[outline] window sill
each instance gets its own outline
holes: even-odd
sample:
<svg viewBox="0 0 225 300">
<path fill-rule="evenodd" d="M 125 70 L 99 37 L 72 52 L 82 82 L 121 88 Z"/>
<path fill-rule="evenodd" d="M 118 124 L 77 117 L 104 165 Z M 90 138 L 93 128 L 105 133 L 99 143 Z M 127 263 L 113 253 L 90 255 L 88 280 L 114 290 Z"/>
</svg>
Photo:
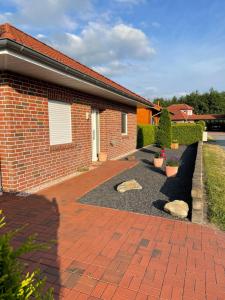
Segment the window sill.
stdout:
<svg viewBox="0 0 225 300">
<path fill-rule="evenodd" d="M 122 134 L 122 138 L 127 139 L 125 138 L 129 138 L 128 134 Z"/>
<path fill-rule="evenodd" d="M 69 144 L 64 144 L 50 145 L 50 152 L 55 151 L 61 150 L 70 149 L 75 147 L 75 144 L 71 143 L 67 143 Z"/>
</svg>

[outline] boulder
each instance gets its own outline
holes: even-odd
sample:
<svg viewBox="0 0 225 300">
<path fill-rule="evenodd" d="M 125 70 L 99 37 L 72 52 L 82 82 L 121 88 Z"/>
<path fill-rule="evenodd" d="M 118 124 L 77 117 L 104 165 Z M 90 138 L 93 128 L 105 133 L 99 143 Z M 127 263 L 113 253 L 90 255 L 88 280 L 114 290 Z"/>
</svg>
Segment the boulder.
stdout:
<svg viewBox="0 0 225 300">
<path fill-rule="evenodd" d="M 133 180 L 126 181 L 122 183 L 117 186 L 117 191 L 121 193 L 123 193 L 127 191 L 132 190 L 138 189 L 138 190 L 142 189 L 142 187 L 136 180 L 132 179 Z"/>
<path fill-rule="evenodd" d="M 169 202 L 165 204 L 164 209 L 165 211 L 170 213 L 173 217 L 174 216 L 181 218 L 186 218 L 188 214 L 189 208 L 187 203 L 181 200 L 176 200 Z"/>
</svg>

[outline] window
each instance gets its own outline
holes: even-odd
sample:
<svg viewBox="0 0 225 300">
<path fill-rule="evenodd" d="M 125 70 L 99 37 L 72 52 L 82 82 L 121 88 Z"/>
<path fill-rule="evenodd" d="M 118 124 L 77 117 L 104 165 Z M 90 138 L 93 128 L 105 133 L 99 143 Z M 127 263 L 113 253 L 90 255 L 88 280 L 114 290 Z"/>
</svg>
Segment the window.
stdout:
<svg viewBox="0 0 225 300">
<path fill-rule="evenodd" d="M 121 133 L 125 135 L 126 133 L 127 135 L 127 113 L 122 113 L 121 116 Z"/>
<path fill-rule="evenodd" d="M 49 122 L 50 146 L 51 145 L 56 145 L 70 143 L 72 142 L 71 118 L 71 105 L 67 103 L 56 101 L 52 101 L 52 100 L 48 102 Z"/>
</svg>

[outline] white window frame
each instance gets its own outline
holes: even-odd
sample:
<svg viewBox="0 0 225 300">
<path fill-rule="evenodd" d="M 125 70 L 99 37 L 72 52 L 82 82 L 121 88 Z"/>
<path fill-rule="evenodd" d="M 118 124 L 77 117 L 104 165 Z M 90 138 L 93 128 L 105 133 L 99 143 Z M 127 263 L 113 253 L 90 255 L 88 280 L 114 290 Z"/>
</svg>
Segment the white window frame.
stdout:
<svg viewBox="0 0 225 300">
<path fill-rule="evenodd" d="M 123 135 L 127 135 L 128 133 L 128 114 L 124 112 L 121 113 L 121 134 Z M 125 114 L 125 132 L 122 131 L 123 129 L 123 117 Z"/>
<path fill-rule="evenodd" d="M 49 138 L 50 146 L 59 145 L 69 144 L 72 143 L 72 131 L 71 104 L 62 101 L 48 100 L 48 108 L 49 130 Z"/>
</svg>

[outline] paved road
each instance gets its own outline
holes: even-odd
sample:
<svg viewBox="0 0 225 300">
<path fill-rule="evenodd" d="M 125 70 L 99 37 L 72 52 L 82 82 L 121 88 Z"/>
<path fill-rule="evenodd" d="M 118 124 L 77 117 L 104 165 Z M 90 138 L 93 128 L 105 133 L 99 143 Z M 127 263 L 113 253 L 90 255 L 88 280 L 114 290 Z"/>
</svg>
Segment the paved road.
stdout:
<svg viewBox="0 0 225 300">
<path fill-rule="evenodd" d="M 216 144 L 217 144 L 223 148 L 225 151 L 225 132 L 208 132 L 208 135 L 212 136 L 213 138 L 216 142 Z"/>
</svg>

